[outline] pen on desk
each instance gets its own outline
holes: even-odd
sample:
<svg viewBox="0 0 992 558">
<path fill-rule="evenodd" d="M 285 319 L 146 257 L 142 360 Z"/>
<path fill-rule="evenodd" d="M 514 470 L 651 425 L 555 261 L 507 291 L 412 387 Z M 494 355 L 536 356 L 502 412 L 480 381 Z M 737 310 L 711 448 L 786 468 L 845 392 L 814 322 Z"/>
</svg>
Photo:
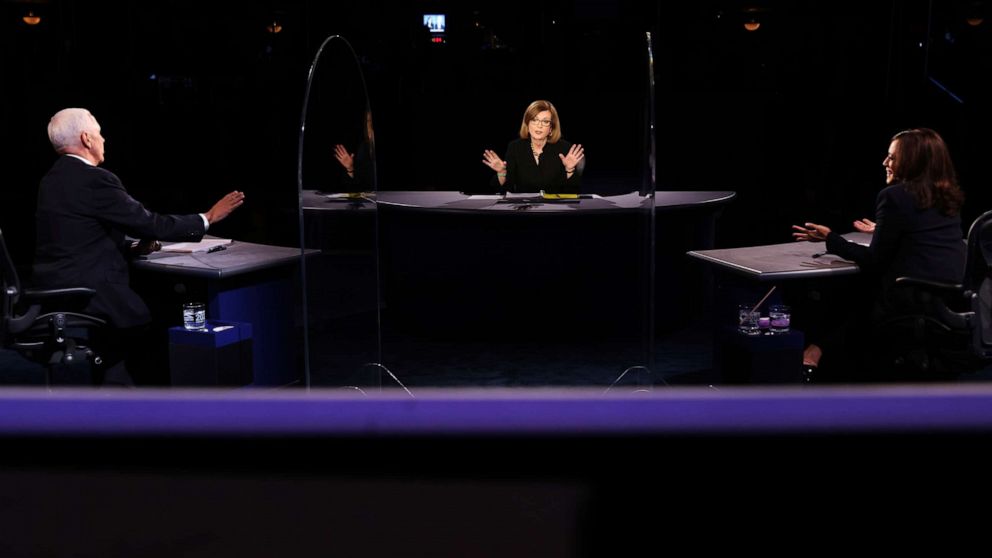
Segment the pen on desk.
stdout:
<svg viewBox="0 0 992 558">
<path fill-rule="evenodd" d="M 823 256 L 827 254 L 827 252 L 825 251 L 823 252 L 813 253 L 811 257 L 815 259 Z"/>
<path fill-rule="evenodd" d="M 223 245 L 220 245 L 209 248 L 206 253 L 211 253 L 219 251 L 227 249 L 225 248 L 227 247 Z"/>
</svg>

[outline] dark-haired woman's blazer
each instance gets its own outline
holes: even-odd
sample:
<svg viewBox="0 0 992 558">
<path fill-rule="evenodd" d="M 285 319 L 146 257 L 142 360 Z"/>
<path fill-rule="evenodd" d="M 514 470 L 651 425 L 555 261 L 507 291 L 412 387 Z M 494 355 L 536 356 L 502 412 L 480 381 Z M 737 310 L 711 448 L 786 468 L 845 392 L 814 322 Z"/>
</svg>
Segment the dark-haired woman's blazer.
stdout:
<svg viewBox="0 0 992 558">
<path fill-rule="evenodd" d="M 877 278 L 883 294 L 897 277 L 906 276 L 951 283 L 961 283 L 964 274 L 966 255 L 960 216 L 945 216 L 935 208 L 919 209 L 909 191 L 901 183 L 885 187 L 877 196 L 875 218 L 876 226 L 871 243 L 868 247 L 847 241 L 837 233 L 830 232 L 826 240 L 827 251 L 857 263 L 861 269 Z"/>
</svg>

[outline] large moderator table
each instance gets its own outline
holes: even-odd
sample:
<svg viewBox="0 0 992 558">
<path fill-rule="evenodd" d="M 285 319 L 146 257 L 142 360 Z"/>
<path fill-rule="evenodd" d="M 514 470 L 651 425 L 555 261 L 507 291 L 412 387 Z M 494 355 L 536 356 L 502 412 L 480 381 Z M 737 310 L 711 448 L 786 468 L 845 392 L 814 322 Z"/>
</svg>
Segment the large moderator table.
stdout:
<svg viewBox="0 0 992 558">
<path fill-rule="evenodd" d="M 405 208 L 446 211 L 552 212 L 567 213 L 595 211 L 634 210 L 651 208 L 652 200 L 635 192 L 616 196 L 589 195 L 577 200 L 559 201 L 537 200 L 539 194 L 479 195 L 466 194 L 450 191 L 382 191 L 357 200 L 347 199 L 340 195 L 322 195 L 313 190 L 304 190 L 302 196 L 303 209 L 309 211 L 360 211 L 372 209 L 375 203 Z M 653 201 L 655 209 L 674 209 L 726 204 L 737 195 L 731 191 L 660 191 L 655 193 Z"/>
</svg>

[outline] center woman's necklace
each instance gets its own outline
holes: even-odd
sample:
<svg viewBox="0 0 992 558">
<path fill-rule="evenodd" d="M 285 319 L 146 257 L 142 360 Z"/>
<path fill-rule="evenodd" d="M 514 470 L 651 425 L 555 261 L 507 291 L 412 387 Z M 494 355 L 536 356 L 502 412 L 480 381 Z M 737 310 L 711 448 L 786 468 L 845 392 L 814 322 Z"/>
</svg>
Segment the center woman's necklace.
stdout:
<svg viewBox="0 0 992 558">
<path fill-rule="evenodd" d="M 535 162 L 539 164 L 539 159 L 541 152 L 543 152 L 543 145 L 542 147 L 542 151 L 539 151 L 538 150 L 533 141 L 530 142 L 533 156 L 534 156 Z"/>
</svg>

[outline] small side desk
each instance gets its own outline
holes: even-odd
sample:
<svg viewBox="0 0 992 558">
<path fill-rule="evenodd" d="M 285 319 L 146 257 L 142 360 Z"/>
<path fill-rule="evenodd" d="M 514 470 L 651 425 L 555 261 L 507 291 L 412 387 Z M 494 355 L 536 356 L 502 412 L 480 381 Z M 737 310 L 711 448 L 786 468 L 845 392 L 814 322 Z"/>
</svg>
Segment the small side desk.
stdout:
<svg viewBox="0 0 992 558">
<path fill-rule="evenodd" d="M 165 322 L 169 325 L 178 325 L 181 314 L 181 301 L 175 298 L 177 294 L 187 300 L 206 294 L 208 319 L 251 323 L 255 345 L 253 355 L 254 385 L 276 386 L 289 384 L 299 379 L 301 367 L 294 362 L 293 338 L 296 297 L 299 291 L 297 268 L 301 255 L 299 248 L 273 246 L 235 241 L 224 250 L 211 253 L 180 254 L 157 252 L 131 263 L 138 275 L 149 274 L 161 299 L 148 301 L 154 314 L 165 312 Z M 306 255 L 314 254 L 316 250 L 305 250 Z"/>
<path fill-rule="evenodd" d="M 795 242 L 739 248 L 690 251 L 687 255 L 712 265 L 719 270 L 753 285 L 736 294 L 737 300 L 725 294 L 726 300 L 718 301 L 716 308 L 724 310 L 723 316 L 729 319 L 731 310 L 736 304 L 756 302 L 762 295 L 754 291 L 748 301 L 739 299 L 743 291 L 752 292 L 755 285 L 763 284 L 761 290 L 767 289 L 768 282 L 793 281 L 857 275 L 860 270 L 856 264 L 832 254 L 825 254 L 826 244 L 822 242 Z M 724 381 L 733 383 L 796 382 L 801 380 L 800 366 L 804 344 L 804 334 L 796 330 L 785 336 L 749 338 L 737 334 L 732 325 L 716 319 L 714 365 L 722 371 Z M 853 232 L 843 235 L 846 239 L 865 245 L 870 243 L 872 234 Z"/>
<path fill-rule="evenodd" d="M 738 248 L 689 251 L 687 255 L 713 265 L 723 271 L 728 271 L 761 282 L 814 278 L 857 274 L 860 270 L 856 264 L 829 253 L 814 258 L 814 254 L 822 254 L 827 246 L 824 242 L 792 242 L 788 243 Z M 846 239 L 866 246 L 870 243 L 872 235 L 868 233 L 853 232 L 842 235 Z"/>
</svg>

